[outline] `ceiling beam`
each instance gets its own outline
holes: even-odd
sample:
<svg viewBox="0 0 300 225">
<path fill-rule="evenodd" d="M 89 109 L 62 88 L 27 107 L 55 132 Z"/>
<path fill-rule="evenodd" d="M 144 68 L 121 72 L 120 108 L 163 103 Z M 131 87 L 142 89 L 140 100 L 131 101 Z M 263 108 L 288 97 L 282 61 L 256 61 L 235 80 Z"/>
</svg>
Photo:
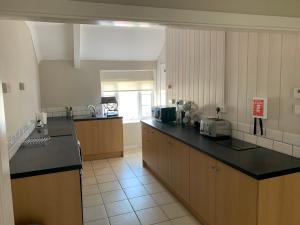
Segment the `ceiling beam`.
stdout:
<svg viewBox="0 0 300 225">
<path fill-rule="evenodd" d="M 89 2 L 71 1 L 63 0 L 59 1 L 47 0 L 29 0 L 25 1 L 15 0 L 2 0 L 0 3 L 0 18 L 9 19 L 34 20 L 38 21 L 59 22 L 79 23 L 93 23 L 97 24 L 97 21 L 102 19 L 107 20 L 141 21 L 159 23 L 165 25 L 182 25 L 206 27 L 233 28 L 253 30 L 253 29 L 268 30 L 275 30 L 300 31 L 300 18 L 290 17 L 268 16 L 218 12 L 207 11 L 185 10 L 149 7 L 131 6 L 111 4 L 94 4 Z"/>
<path fill-rule="evenodd" d="M 73 47 L 74 51 L 74 67 L 76 68 L 80 68 L 80 24 L 73 24 L 73 43 L 74 49 Z"/>
</svg>

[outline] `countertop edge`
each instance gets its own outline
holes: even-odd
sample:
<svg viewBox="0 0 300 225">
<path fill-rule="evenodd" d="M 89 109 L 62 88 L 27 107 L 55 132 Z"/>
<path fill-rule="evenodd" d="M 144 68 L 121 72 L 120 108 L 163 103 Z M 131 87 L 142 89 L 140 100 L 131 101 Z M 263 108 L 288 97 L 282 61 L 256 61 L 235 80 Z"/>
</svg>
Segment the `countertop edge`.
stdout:
<svg viewBox="0 0 300 225">
<path fill-rule="evenodd" d="M 11 174 L 11 176 L 10 176 L 12 180 L 15 179 L 19 179 L 23 178 L 36 176 L 49 174 L 54 173 L 64 172 L 68 171 L 77 170 L 81 170 L 82 168 L 82 166 L 80 165 L 73 165 L 75 166 L 70 166 L 64 167 L 54 168 L 42 170 L 32 171 L 20 173 Z"/>
<path fill-rule="evenodd" d="M 117 119 L 121 119 L 124 117 L 118 116 L 116 117 L 96 117 L 80 118 L 73 118 L 74 123 L 75 122 L 85 121 L 89 121 L 104 120 L 108 120 Z"/>
</svg>

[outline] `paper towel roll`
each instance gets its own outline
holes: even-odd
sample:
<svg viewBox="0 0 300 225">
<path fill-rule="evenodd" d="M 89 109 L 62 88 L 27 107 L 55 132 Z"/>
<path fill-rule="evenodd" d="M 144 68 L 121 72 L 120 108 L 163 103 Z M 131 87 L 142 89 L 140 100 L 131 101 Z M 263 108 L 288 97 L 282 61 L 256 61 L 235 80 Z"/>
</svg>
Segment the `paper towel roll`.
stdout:
<svg viewBox="0 0 300 225">
<path fill-rule="evenodd" d="M 43 112 L 39 113 L 37 113 L 36 116 L 37 121 L 40 120 L 44 126 L 45 125 L 47 124 L 47 113 Z"/>
</svg>

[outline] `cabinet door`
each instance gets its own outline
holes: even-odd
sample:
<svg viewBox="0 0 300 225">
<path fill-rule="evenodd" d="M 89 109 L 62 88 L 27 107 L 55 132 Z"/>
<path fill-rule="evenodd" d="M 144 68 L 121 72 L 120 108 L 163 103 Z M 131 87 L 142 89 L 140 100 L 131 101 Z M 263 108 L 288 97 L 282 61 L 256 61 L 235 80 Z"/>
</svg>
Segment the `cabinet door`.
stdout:
<svg viewBox="0 0 300 225">
<path fill-rule="evenodd" d="M 83 159 L 85 155 L 92 155 L 97 154 L 97 121 L 78 121 L 80 122 L 75 122 L 75 125 L 77 137 L 79 139 L 82 151 L 83 157 Z"/>
<path fill-rule="evenodd" d="M 99 153 L 104 153 L 119 152 L 123 151 L 123 130 L 122 119 L 107 119 L 105 120 L 98 120 L 98 145 Z"/>
<path fill-rule="evenodd" d="M 158 148 L 157 150 L 158 142 L 158 135 L 159 137 L 158 131 L 157 131 L 152 128 L 150 128 L 149 131 L 149 151 L 149 155 L 148 153 L 149 159 L 149 166 L 156 174 L 158 171 Z"/>
<path fill-rule="evenodd" d="M 186 145 L 174 139 L 171 139 L 171 148 L 170 152 L 171 164 L 171 185 L 175 191 L 181 198 L 187 202 L 189 202 L 189 154 L 190 148 Z"/>
<path fill-rule="evenodd" d="M 142 125 L 142 157 L 144 162 L 149 166 L 150 166 L 150 128 L 145 125 Z"/>
<path fill-rule="evenodd" d="M 215 223 L 215 189 L 216 169 L 215 171 L 217 161 L 202 153 L 197 150 L 191 149 L 190 154 L 190 205 L 207 224 L 214 225 Z"/>
<path fill-rule="evenodd" d="M 168 184 L 170 184 L 170 177 L 171 169 L 170 165 L 171 161 L 170 156 L 170 148 L 171 144 L 170 139 L 168 136 L 161 133 L 159 133 L 158 138 L 158 143 L 157 147 L 158 153 L 157 152 L 158 158 L 158 174 L 162 180 Z"/>
<path fill-rule="evenodd" d="M 254 179 L 220 162 L 217 162 L 216 183 L 216 225 L 256 225 L 257 216 L 257 212 L 258 182 Z"/>
</svg>

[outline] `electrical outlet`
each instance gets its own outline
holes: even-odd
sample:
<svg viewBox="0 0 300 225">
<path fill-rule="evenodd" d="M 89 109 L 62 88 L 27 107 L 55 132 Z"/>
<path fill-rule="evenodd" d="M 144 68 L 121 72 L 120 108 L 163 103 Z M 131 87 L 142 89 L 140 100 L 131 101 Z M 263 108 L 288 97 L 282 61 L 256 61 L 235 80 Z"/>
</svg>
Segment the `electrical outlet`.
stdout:
<svg viewBox="0 0 300 225">
<path fill-rule="evenodd" d="M 294 114 L 296 115 L 300 115 L 300 105 L 294 105 Z"/>
<path fill-rule="evenodd" d="M 20 82 L 19 85 L 19 90 L 24 91 L 25 89 L 25 84 L 22 82 Z"/>
</svg>

